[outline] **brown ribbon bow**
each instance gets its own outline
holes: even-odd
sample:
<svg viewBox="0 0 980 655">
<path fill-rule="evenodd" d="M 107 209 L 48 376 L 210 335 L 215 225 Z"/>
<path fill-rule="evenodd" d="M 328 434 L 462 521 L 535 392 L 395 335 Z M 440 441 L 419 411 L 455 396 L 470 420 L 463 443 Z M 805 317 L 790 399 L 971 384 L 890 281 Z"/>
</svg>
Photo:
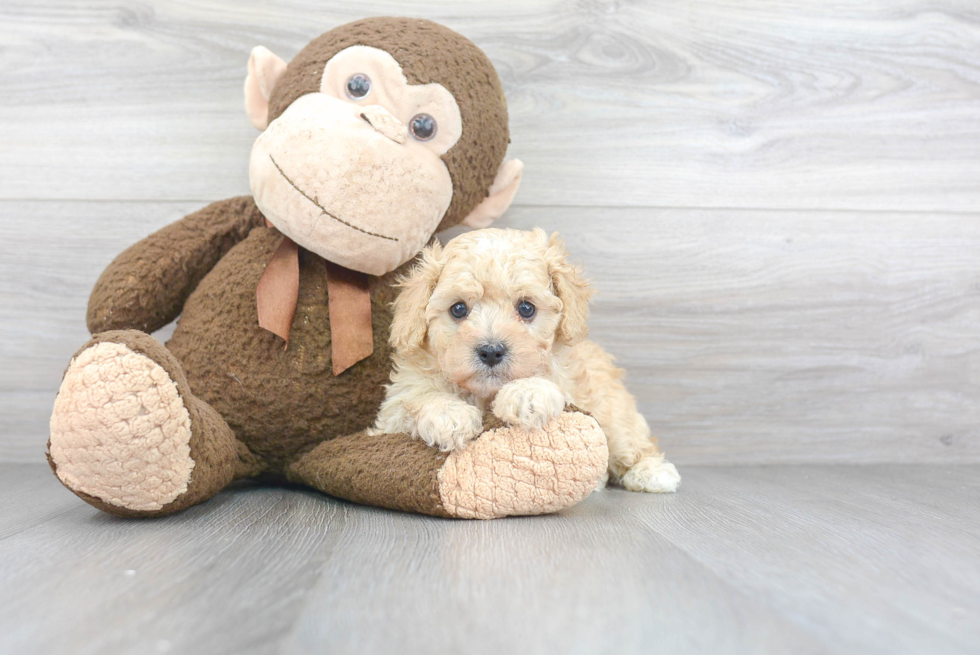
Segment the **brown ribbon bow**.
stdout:
<svg viewBox="0 0 980 655">
<path fill-rule="evenodd" d="M 326 261 L 329 322 L 331 335 L 331 352 L 334 375 L 338 375 L 354 364 L 371 355 L 374 351 L 371 302 L 367 275 Z M 289 237 L 283 236 L 283 240 L 275 251 L 258 283 L 256 297 L 259 326 L 284 339 L 288 348 L 291 327 L 297 307 L 299 287 L 299 247 Z"/>
</svg>

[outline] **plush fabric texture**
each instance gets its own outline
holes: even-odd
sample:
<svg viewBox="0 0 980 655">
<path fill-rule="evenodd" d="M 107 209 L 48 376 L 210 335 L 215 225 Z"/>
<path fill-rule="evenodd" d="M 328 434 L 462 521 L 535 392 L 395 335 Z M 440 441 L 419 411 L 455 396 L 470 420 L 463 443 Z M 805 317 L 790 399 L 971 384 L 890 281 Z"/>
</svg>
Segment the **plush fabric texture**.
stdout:
<svg viewBox="0 0 980 655">
<path fill-rule="evenodd" d="M 497 173 L 495 179 L 488 192 L 488 197 L 482 201 L 463 219 L 462 224 L 475 229 L 487 228 L 508 209 L 516 194 L 522 178 L 523 170 L 523 161 L 512 159 L 503 163 Z"/>
<path fill-rule="evenodd" d="M 578 412 L 565 412 L 539 430 L 527 430 L 501 425 L 486 432 L 464 449 L 453 451 L 438 474 L 438 488 L 443 507 L 449 515 L 460 518 L 490 519 L 507 516 L 551 513 L 580 502 L 595 488 L 607 469 L 608 453 L 605 435 L 594 418 Z"/>
<path fill-rule="evenodd" d="M 325 67 L 320 89 L 322 93 L 344 100 L 349 99 L 346 88 L 350 73 L 355 71 L 372 79 L 371 93 L 358 102 L 367 121 L 382 134 L 400 143 L 408 143 L 409 133 L 408 123 L 418 107 L 437 118 L 438 127 L 435 136 L 419 145 L 442 155 L 457 142 L 462 132 L 462 119 L 457 102 L 447 88 L 437 83 L 423 85 L 411 84 L 405 76 L 400 63 L 387 51 L 360 45 L 347 48 L 333 57 Z M 385 108 L 403 109 L 403 113 L 393 115 Z"/>
<path fill-rule="evenodd" d="M 389 113 L 380 107 L 366 113 L 363 107 L 320 93 L 310 93 L 298 99 L 256 139 L 250 155 L 249 178 L 251 191 L 258 207 L 272 224 L 302 247 L 338 264 L 370 275 L 383 275 L 413 257 L 428 242 L 455 195 L 450 173 L 438 154 L 413 139 L 400 144 L 384 136 L 368 122 Z"/>
<path fill-rule="evenodd" d="M 48 446 L 49 465 L 62 482 L 83 499 L 101 510 L 121 516 L 157 516 L 172 513 L 211 497 L 234 479 L 258 474 L 264 468 L 234 436 L 220 416 L 206 404 L 193 397 L 179 364 L 163 345 L 144 333 L 134 330 L 101 332 L 74 355 L 55 403 Z M 98 430 L 91 419 L 93 413 L 105 429 Z M 149 384 L 131 384 L 149 376 Z M 108 403 L 103 396 L 107 393 L 115 397 Z"/>
<path fill-rule="evenodd" d="M 444 509 L 439 492 L 437 477 L 447 455 L 405 434 L 370 435 L 364 432 L 324 442 L 290 466 L 288 473 L 289 480 L 316 488 L 330 495 L 363 504 L 404 511 L 447 517 L 452 515 Z"/>
<path fill-rule="evenodd" d="M 115 504 L 116 496 L 67 477 L 59 469 L 60 429 L 52 429 L 52 468 L 75 493 L 98 508 L 122 516 L 154 516 L 172 513 L 210 497 L 234 479 L 257 475 L 301 482 L 353 501 L 441 516 L 480 518 L 549 512 L 574 504 L 595 486 L 606 465 L 605 437 L 591 418 L 568 412 L 545 430 L 527 433 L 507 428 L 490 414 L 484 419 L 488 432 L 466 449 L 446 455 L 404 435 L 365 436 L 382 400 L 390 369 L 389 331 L 395 280 L 411 263 L 383 277 L 368 277 L 375 352 L 336 377 L 332 372 L 326 262 L 314 253 L 299 250 L 300 286 L 289 346 L 258 325 L 255 295 L 259 277 L 284 236 L 264 223 L 249 198 L 238 198 L 213 205 L 145 239 L 112 263 L 103 278 L 126 281 L 127 293 L 153 306 L 152 295 L 160 281 L 154 276 L 139 277 L 146 262 L 139 251 L 158 254 L 168 240 L 183 245 L 179 252 L 208 252 L 195 239 L 216 243 L 224 255 L 190 292 L 174 335 L 166 347 L 138 329 L 99 333 L 77 356 L 76 363 L 101 352 L 100 344 L 121 344 L 104 350 L 127 358 L 138 355 L 131 367 L 157 375 L 151 386 L 177 391 L 166 397 L 167 407 L 181 416 L 181 402 L 190 421 L 191 478 L 183 492 L 156 495 L 148 502 Z M 157 458 L 149 439 L 153 426 L 145 431 L 128 429 L 129 449 L 115 461 L 103 460 L 95 478 L 117 467 L 132 467 L 134 478 L 162 477 L 154 467 L 185 471 Z M 68 401 L 106 384 L 116 373 L 113 367 L 84 368 L 82 389 L 76 389 L 71 366 L 62 392 L 69 415 L 56 411 L 51 424 L 72 423 L 74 408 Z M 120 406 L 132 412 L 146 385 L 130 385 L 121 390 Z M 129 414 L 115 410 L 119 421 L 103 420 L 110 432 L 125 424 Z M 144 325 L 154 313 L 131 311 L 128 316 Z M 220 230 L 206 230 L 200 217 L 209 216 Z M 99 298 L 118 298 L 122 294 L 106 288 Z"/>
<path fill-rule="evenodd" d="M 399 62 L 410 84 L 439 83 L 451 92 L 459 106 L 463 127 L 461 138 L 443 157 L 452 179 L 454 194 L 449 208 L 436 231 L 441 231 L 457 224 L 486 197 L 486 191 L 492 184 L 505 155 L 509 139 L 507 107 L 499 78 L 487 56 L 468 39 L 441 25 L 422 19 L 380 17 L 364 19 L 334 29 L 315 39 L 295 56 L 277 82 L 269 102 L 269 118 L 270 123 L 299 97 L 319 90 L 324 67 L 333 55 L 350 46 L 363 45 L 387 51 Z M 458 75 L 459 68 L 470 71 L 467 75 Z"/>
<path fill-rule="evenodd" d="M 248 63 L 248 72 L 244 87 L 245 106 L 246 114 L 257 129 L 263 130 L 267 127 L 268 101 L 274 87 L 275 81 L 286 69 L 287 63 L 262 46 L 257 46 L 252 50 Z"/>
<path fill-rule="evenodd" d="M 372 312 L 368 276 L 333 263 L 328 260 L 326 264 L 329 319 L 332 338 L 331 351 L 334 375 L 338 375 L 355 363 L 369 356 L 373 351 Z M 299 265 L 299 247 L 288 237 L 284 237 L 266 267 L 257 284 L 257 314 L 260 327 L 282 338 L 288 344 L 297 306 L 300 276 Z"/>
<path fill-rule="evenodd" d="M 168 347 L 182 365 L 193 393 L 213 407 L 225 419 L 237 437 L 275 473 L 282 473 L 289 463 L 324 440 L 356 433 L 370 426 L 383 397 L 390 370 L 389 328 L 392 302 L 397 291 L 391 284 L 410 264 L 383 277 L 368 277 L 375 351 L 339 375 L 333 375 L 326 261 L 302 248 L 299 253 L 300 285 L 288 350 L 280 338 L 259 327 L 254 293 L 265 265 L 284 237 L 276 230 L 261 225 L 227 253 L 190 296 Z"/>
<path fill-rule="evenodd" d="M 300 250 L 300 287 L 289 347 L 285 350 L 282 340 L 259 326 L 255 298 L 258 279 L 283 237 L 277 230 L 266 227 L 251 198 L 238 198 L 213 205 L 158 232 L 128 250 L 109 266 L 102 279 L 117 280 L 130 296 L 138 297 L 151 309 L 159 278 L 144 271 L 169 243 L 180 244 L 202 237 L 202 216 L 221 226 L 253 226 L 247 238 L 237 230 L 229 230 L 244 240 L 229 249 L 187 298 L 176 331 L 167 346 L 185 371 L 192 394 L 212 406 L 242 442 L 274 472 L 281 472 L 288 462 L 325 439 L 358 432 L 371 424 L 382 398 L 390 367 L 390 351 L 387 340 L 391 314 L 389 305 L 396 294 L 392 284 L 401 269 L 381 278 L 369 277 L 375 352 L 337 377 L 333 375 L 325 260 L 307 251 Z M 193 260 L 185 262 L 189 269 L 196 265 Z"/>
<path fill-rule="evenodd" d="M 446 455 L 404 435 L 367 436 L 383 398 L 391 369 L 390 327 L 396 280 L 413 265 L 414 259 L 383 275 L 365 275 L 372 337 L 357 353 L 374 352 L 335 375 L 326 259 L 301 247 L 297 251 L 299 280 L 288 343 L 259 325 L 257 299 L 259 280 L 285 236 L 267 221 L 251 196 L 217 202 L 156 232 L 121 253 L 101 275 L 91 295 L 87 319 L 94 338 L 77 353 L 67 371 L 52 416 L 48 463 L 66 486 L 95 507 L 123 517 L 163 516 L 208 499 L 235 479 L 255 476 L 300 482 L 355 501 L 442 516 L 486 517 L 552 511 L 578 501 L 600 476 L 592 464 L 602 453 L 592 426 L 573 415 L 554 424 L 561 435 L 549 429 L 533 434 L 510 430 L 491 418 L 477 448 Z M 407 19 L 369 19 L 335 29 L 312 42 L 286 69 L 274 60 L 252 62 L 250 114 L 258 112 L 273 77 L 280 74 L 270 94 L 270 123 L 299 97 L 318 90 L 324 63 L 336 52 L 355 43 L 383 49 L 395 57 L 411 84 L 441 84 L 454 95 L 464 125 L 459 141 L 442 155 L 455 190 L 439 229 L 454 225 L 482 201 L 500 166 L 508 142 L 506 106 L 495 71 L 481 51 L 464 38 L 432 22 Z M 181 315 L 177 327 L 166 347 L 148 335 Z M 510 165 L 508 179 L 521 171 Z"/>
<path fill-rule="evenodd" d="M 100 276 L 90 296 L 87 318 L 88 329 L 93 334 L 114 329 L 138 329 L 145 332 L 153 332 L 173 321 L 181 311 L 184 302 L 202 279 L 231 247 L 243 239 L 252 228 L 264 224 L 264 219 L 250 197 L 240 197 L 214 203 L 164 228 L 122 252 Z"/>
<path fill-rule="evenodd" d="M 161 366 L 119 343 L 103 342 L 83 350 L 72 362 L 66 374 L 52 414 L 50 456 L 57 466 L 57 474 L 67 485 L 121 507 L 138 510 L 158 510 L 186 492 L 194 464 L 190 456 L 191 420 L 174 383 Z M 128 462 L 125 467 L 111 465 L 123 461 Z"/>
<path fill-rule="evenodd" d="M 467 448 L 446 454 L 404 434 L 370 434 L 363 432 L 322 443 L 288 468 L 289 480 L 311 486 L 326 493 L 358 503 L 443 517 L 482 519 L 555 512 L 578 503 L 594 489 L 605 472 L 608 454 L 604 433 L 593 418 L 572 408 L 540 430 L 524 430 L 507 426 L 489 412 L 484 415 L 485 432 Z"/>
</svg>

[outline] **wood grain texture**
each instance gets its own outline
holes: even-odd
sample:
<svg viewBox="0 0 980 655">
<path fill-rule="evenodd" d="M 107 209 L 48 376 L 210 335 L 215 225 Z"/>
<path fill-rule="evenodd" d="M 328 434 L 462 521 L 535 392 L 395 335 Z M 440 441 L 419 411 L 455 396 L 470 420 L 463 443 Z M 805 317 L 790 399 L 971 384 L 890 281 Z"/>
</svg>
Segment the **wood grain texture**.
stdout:
<svg viewBox="0 0 980 655">
<path fill-rule="evenodd" d="M 42 523 L 78 509 L 77 503 L 71 502 L 71 497 L 58 491 L 59 484 L 50 471 L 39 465 L 13 465 L 0 463 L 0 489 L 3 489 L 5 496 L 0 504 L 0 541 Z"/>
<path fill-rule="evenodd" d="M 4 511 L 0 513 L 0 604 L 0 653 L 214 653 L 270 653 L 294 619 L 296 611 L 346 522 L 346 508 L 311 493 L 281 489 L 235 489 L 176 517 L 161 520 L 121 521 L 87 506 L 62 487 L 46 467 L 36 466 L 0 467 Z M 35 515 L 32 526 L 7 521 L 56 503 L 57 510 Z M 33 479 L 30 485 L 21 484 L 27 471 Z M 6 477 L 10 469 L 19 475 Z"/>
<path fill-rule="evenodd" d="M 716 0 L 688 3 L 619 0 L 282 2 L 3 0 L 0 17 L 0 226 L 7 240 L 0 265 L 0 653 L 317 653 L 562 652 L 973 654 L 980 639 L 980 466 L 980 447 L 980 5 L 969 0 L 843 0 L 831 3 Z M 322 30 L 367 15 L 417 15 L 437 20 L 471 37 L 499 69 L 511 109 L 512 150 L 527 166 L 517 205 L 501 224 L 559 230 L 598 288 L 592 336 L 617 356 L 643 411 L 685 479 L 678 495 L 656 497 L 607 489 L 561 515 L 481 523 L 447 521 L 358 507 L 303 490 L 240 485 L 181 515 L 153 521 L 126 521 L 100 514 L 62 488 L 42 460 L 51 405 L 68 358 L 87 337 L 83 313 L 90 288 L 105 265 L 129 244 L 209 202 L 248 192 L 247 158 L 255 134 L 242 111 L 242 83 L 250 47 L 262 43 L 287 59 Z"/>
<path fill-rule="evenodd" d="M 670 457 L 680 463 L 980 461 L 980 223 L 975 215 L 884 213 L 518 207 L 500 223 L 525 230 L 540 225 L 559 230 L 599 292 L 592 311 L 592 337 L 615 354 L 628 372 L 628 383 Z M 30 221 L 10 221 L 7 234 L 17 246 L 0 261 L 0 344 L 0 460 L 41 462 L 51 404 L 70 355 L 87 339 L 83 311 L 91 287 L 102 268 L 129 243 L 198 207 L 190 203 L 7 202 L 0 202 L 0 217 L 32 216 Z M 47 226 L 46 246 L 37 247 L 37 224 Z"/>
<path fill-rule="evenodd" d="M 976 649 L 980 634 L 973 609 L 980 583 L 980 560 L 980 485 L 975 467 L 894 466 L 890 467 L 782 467 L 694 470 L 687 480 L 690 495 L 681 506 L 666 506 L 664 516 L 643 515 L 639 519 L 682 547 L 697 561 L 753 597 L 760 598 L 819 639 L 828 653 L 967 653 Z"/>
<path fill-rule="evenodd" d="M 980 467 L 965 465 L 686 467 L 678 494 L 662 496 L 604 490 L 559 515 L 483 522 L 442 520 L 350 505 L 306 491 L 256 487 L 237 488 L 183 514 L 158 520 L 132 521 L 102 515 L 61 488 L 44 466 L 0 465 L 0 630 L 0 653 L 276 653 L 526 653 L 667 652 L 765 655 L 771 653 L 972 654 L 980 637 L 980 595 Z"/>
<path fill-rule="evenodd" d="M 980 6 L 970 0 L 857 0 L 830 3 L 714 0 L 679 4 L 671 1 L 565 0 L 480 2 L 378 1 L 348 4 L 291 0 L 272 4 L 259 1 L 153 2 L 96 0 L 81 6 L 67 0 L 6 0 L 0 8 L 0 37 L 6 46 L 0 65 L 0 198 L 212 200 L 247 191 L 247 155 L 255 134 L 242 112 L 242 85 L 249 48 L 262 43 L 289 60 L 310 38 L 333 26 L 366 15 L 417 15 L 437 20 L 468 35 L 490 55 L 501 74 L 510 104 L 514 154 L 528 163 L 519 203 L 532 204 L 950 211 L 976 211 L 980 191 Z"/>
</svg>

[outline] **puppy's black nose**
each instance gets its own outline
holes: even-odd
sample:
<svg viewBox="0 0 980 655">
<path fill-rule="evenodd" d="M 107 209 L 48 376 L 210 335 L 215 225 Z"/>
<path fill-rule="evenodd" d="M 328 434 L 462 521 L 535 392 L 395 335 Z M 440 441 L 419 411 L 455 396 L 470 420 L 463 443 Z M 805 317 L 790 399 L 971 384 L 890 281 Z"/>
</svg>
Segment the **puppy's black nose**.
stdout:
<svg viewBox="0 0 980 655">
<path fill-rule="evenodd" d="M 491 343 L 489 344 L 484 344 L 477 348 L 477 353 L 482 362 L 489 367 L 494 367 L 503 360 L 506 355 L 506 347 L 500 343 Z"/>
</svg>

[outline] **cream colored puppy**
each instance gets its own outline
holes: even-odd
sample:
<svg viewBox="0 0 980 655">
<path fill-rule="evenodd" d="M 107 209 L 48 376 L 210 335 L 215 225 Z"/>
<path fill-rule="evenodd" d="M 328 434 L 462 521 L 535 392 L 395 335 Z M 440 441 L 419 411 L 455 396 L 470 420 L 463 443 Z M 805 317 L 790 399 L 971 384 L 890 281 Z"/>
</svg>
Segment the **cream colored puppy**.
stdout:
<svg viewBox="0 0 980 655">
<path fill-rule="evenodd" d="M 623 371 L 613 365 L 611 356 L 593 342 L 586 340 L 590 290 L 587 281 L 566 260 L 566 249 L 556 233 L 549 239 L 543 230 L 484 229 L 459 235 L 442 248 L 438 243 L 426 249 L 414 270 L 401 283 L 403 290 L 396 300 L 390 340 L 395 352 L 393 376 L 374 428 L 377 432 L 405 432 L 445 451 L 462 447 L 483 431 L 483 410 L 487 407 L 506 424 L 539 429 L 572 403 L 593 415 L 607 435 L 610 478 L 632 491 L 673 492 L 681 481 L 676 468 L 665 460 L 633 398 L 622 383 Z"/>
</svg>

